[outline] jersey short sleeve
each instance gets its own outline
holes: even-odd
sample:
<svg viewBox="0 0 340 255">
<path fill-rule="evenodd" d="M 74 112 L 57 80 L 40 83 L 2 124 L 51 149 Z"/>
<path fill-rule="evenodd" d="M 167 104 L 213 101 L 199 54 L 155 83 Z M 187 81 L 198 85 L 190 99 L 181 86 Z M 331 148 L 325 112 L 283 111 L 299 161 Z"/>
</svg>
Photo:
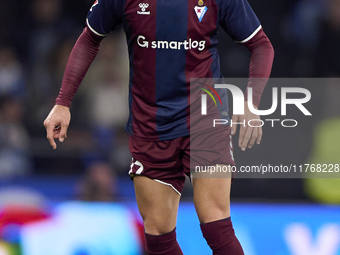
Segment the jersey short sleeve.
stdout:
<svg viewBox="0 0 340 255">
<path fill-rule="evenodd" d="M 125 0 L 96 0 L 88 13 L 86 21 L 87 25 L 91 31 L 100 36 L 105 36 L 115 29 L 117 25 L 119 25 L 122 21 L 122 17 L 124 12 Z"/>
<path fill-rule="evenodd" d="M 217 0 L 219 8 L 219 23 L 222 28 L 230 35 L 233 40 L 240 43 L 244 43 L 250 40 L 261 28 L 260 22 L 249 4 L 246 0 Z"/>
</svg>

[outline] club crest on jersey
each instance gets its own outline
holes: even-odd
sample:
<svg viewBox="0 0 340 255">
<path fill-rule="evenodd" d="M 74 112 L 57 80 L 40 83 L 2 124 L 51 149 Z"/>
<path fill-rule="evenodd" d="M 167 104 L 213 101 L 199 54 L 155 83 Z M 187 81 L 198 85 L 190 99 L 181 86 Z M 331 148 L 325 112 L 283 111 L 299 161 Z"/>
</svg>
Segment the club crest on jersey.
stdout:
<svg viewBox="0 0 340 255">
<path fill-rule="evenodd" d="M 93 8 L 93 7 L 97 5 L 98 4 L 98 0 L 96 0 L 90 9 L 91 12 Z"/>
<path fill-rule="evenodd" d="M 195 6 L 194 9 L 199 21 L 200 22 L 201 22 L 208 8 L 206 6 Z M 197 3 L 200 5 L 201 4 L 203 5 L 203 1 L 201 0 Z"/>
<path fill-rule="evenodd" d="M 139 8 L 142 10 L 138 11 L 137 10 L 137 14 L 144 15 L 150 15 L 150 11 L 146 11 L 146 10 L 149 6 L 149 4 L 147 3 L 139 3 Z"/>
</svg>

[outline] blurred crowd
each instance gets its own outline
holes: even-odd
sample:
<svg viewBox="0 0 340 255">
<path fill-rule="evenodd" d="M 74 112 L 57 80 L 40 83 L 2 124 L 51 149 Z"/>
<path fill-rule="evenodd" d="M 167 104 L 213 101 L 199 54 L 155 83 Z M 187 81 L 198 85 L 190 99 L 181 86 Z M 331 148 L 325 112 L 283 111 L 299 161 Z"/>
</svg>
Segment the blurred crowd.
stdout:
<svg viewBox="0 0 340 255">
<path fill-rule="evenodd" d="M 92 0 L 2 0 L 0 20 L 0 179 L 11 178 L 18 176 L 41 174 L 85 174 L 85 169 L 90 169 L 78 190 L 79 196 L 86 200 L 93 200 L 88 189 L 98 189 L 97 181 L 105 186 L 113 184 L 104 178 L 109 168 L 115 177 L 126 173 L 131 160 L 128 148 L 128 135 L 123 131 L 128 114 L 128 60 L 124 34 L 121 28 L 111 34 L 102 43 L 99 53 L 84 80 L 72 104 L 72 119 L 66 143 L 58 144 L 58 151 L 52 151 L 45 137 L 45 131 L 42 123 L 53 105 L 58 93 L 68 56 L 75 42 L 85 25 L 86 14 L 92 4 Z M 260 20 L 275 49 L 275 59 L 272 77 L 340 77 L 340 0 L 249 0 Z M 247 77 L 249 54 L 245 47 L 239 47 L 221 30 L 219 48 L 223 75 L 231 77 Z M 338 87 L 331 85 L 322 89 L 326 96 L 323 112 L 329 117 L 339 116 L 340 112 L 338 96 L 340 92 Z M 94 174 L 93 168 L 100 170 Z M 113 197 L 111 193 L 102 195 Z"/>
<path fill-rule="evenodd" d="M 4 1 L 1 9 L 4 15 L 0 15 L 0 127 L 1 131 L 0 140 L 0 178 L 22 175 L 38 172 L 48 171 L 46 164 L 50 164 L 58 159 L 51 159 L 52 152 L 43 144 L 44 131 L 41 123 L 47 115 L 53 104 L 59 90 L 65 66 L 70 52 L 75 42 L 85 25 L 85 19 L 87 11 L 91 5 L 92 1 L 72 1 L 72 4 L 59 0 L 42 0 L 22 1 Z M 128 62 L 126 48 L 122 31 L 120 30 L 111 35 L 103 42 L 99 53 L 80 89 L 72 105 L 72 125 L 69 131 L 71 141 L 60 147 L 57 155 L 61 156 L 66 155 L 70 159 L 78 163 L 60 165 L 57 161 L 55 171 L 63 173 L 75 173 L 79 170 L 74 165 L 88 167 L 95 161 L 115 161 L 115 165 L 118 169 L 131 159 L 126 148 L 122 145 L 127 138 L 123 130 L 128 112 L 127 92 L 128 88 Z M 114 150 L 119 146 L 120 150 Z M 70 165 L 72 169 L 66 169 Z"/>
</svg>

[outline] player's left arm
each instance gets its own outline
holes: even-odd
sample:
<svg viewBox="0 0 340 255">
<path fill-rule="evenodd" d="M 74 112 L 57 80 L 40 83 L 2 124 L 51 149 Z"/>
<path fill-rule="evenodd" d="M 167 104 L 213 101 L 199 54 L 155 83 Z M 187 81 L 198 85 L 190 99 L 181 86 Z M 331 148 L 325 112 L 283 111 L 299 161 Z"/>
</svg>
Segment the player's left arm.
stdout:
<svg viewBox="0 0 340 255">
<path fill-rule="evenodd" d="M 249 4 L 247 0 L 215 0 L 219 7 L 219 24 L 230 36 L 235 42 L 246 45 L 251 55 L 250 59 L 248 88 L 250 86 L 253 90 L 252 98 L 255 109 L 259 106 L 262 93 L 270 75 L 274 56 L 274 50 L 268 38 L 263 30 L 259 20 Z M 244 150 L 253 146 L 255 142 L 260 143 L 262 136 L 262 127 L 252 127 L 247 126 L 249 120 L 260 119 L 260 117 L 250 112 L 248 108 L 247 95 L 245 95 L 245 114 L 241 116 L 235 115 L 232 117 L 233 123 L 246 121 L 246 125 L 240 127 L 239 145 L 243 151 Z M 237 129 L 237 125 L 232 125 L 232 134 L 235 134 Z M 254 126 L 256 122 L 252 122 Z"/>
<path fill-rule="evenodd" d="M 263 91 L 269 78 L 272 67 L 274 55 L 274 50 L 271 43 L 261 27 L 260 29 L 249 41 L 241 42 L 247 47 L 250 52 L 249 79 L 247 88 L 251 87 L 253 92 L 252 95 L 253 108 L 258 109 Z M 257 127 L 252 127 L 247 124 L 249 120 L 260 119 L 260 116 L 253 113 L 249 110 L 247 99 L 248 96 L 246 91 L 245 96 L 245 111 L 244 115 L 233 115 L 232 119 L 233 123 L 245 121 L 246 125 L 240 125 L 239 146 L 244 151 L 247 147 L 251 148 L 255 143 L 260 144 L 262 137 L 262 127 L 260 122 L 257 123 L 253 121 L 253 126 L 259 126 Z M 232 136 L 236 133 L 237 125 L 233 125 L 231 129 Z"/>
</svg>

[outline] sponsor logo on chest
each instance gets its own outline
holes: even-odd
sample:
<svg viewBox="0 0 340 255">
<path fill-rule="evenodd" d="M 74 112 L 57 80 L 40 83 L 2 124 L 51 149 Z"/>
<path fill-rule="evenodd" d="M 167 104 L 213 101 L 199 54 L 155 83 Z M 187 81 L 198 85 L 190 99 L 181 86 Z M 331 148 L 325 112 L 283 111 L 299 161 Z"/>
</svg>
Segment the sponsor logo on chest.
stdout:
<svg viewBox="0 0 340 255">
<path fill-rule="evenodd" d="M 148 41 L 145 36 L 141 35 L 140 34 L 137 38 L 137 43 L 140 47 L 145 48 L 160 49 L 181 50 L 186 50 L 199 49 L 197 50 L 202 51 L 204 50 L 206 45 L 206 41 L 204 40 L 198 41 L 191 38 L 187 40 L 181 41 Z"/>
</svg>

